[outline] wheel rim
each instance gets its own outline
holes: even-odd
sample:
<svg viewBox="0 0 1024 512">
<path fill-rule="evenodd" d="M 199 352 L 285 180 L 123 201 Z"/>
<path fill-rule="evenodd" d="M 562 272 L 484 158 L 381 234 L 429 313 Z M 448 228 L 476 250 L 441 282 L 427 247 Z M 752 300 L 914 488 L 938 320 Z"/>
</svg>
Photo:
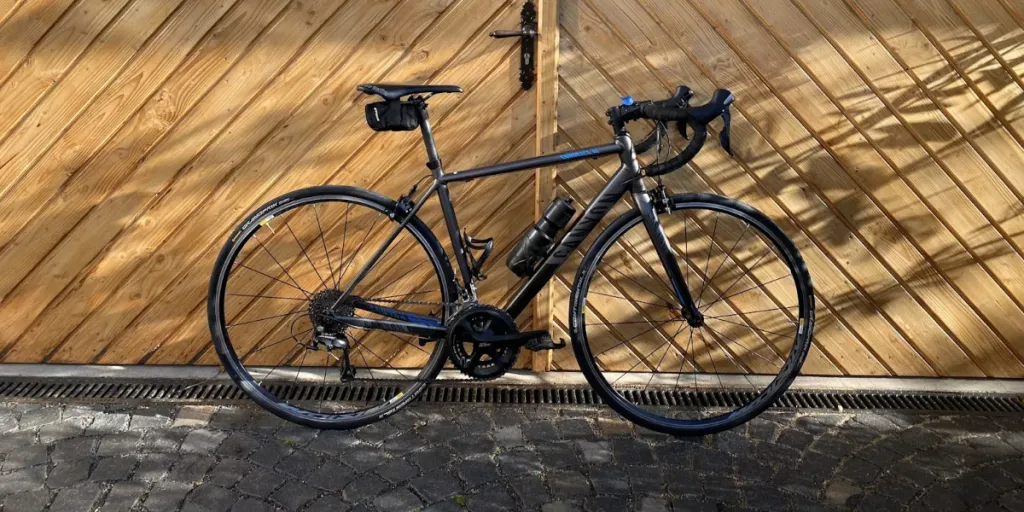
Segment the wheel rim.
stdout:
<svg viewBox="0 0 1024 512">
<path fill-rule="evenodd" d="M 340 195 L 311 197 L 270 208 L 244 225 L 220 268 L 215 303 L 215 323 L 224 344 L 221 357 L 246 392 L 261 405 L 279 414 L 317 422 L 372 418 L 389 414 L 415 398 L 436 374 L 445 359 L 444 347 L 435 341 L 422 345 L 410 335 L 360 330 L 351 327 L 323 325 L 325 317 L 310 308 L 311 299 L 326 297 L 321 304 L 333 304 L 369 257 L 397 225 L 380 204 L 358 197 Z M 409 223 L 371 272 L 352 292 L 368 302 L 431 316 L 443 323 L 448 313 L 444 298 L 451 296 L 440 263 L 425 235 Z M 349 344 L 349 361 L 355 369 L 355 379 L 343 382 L 343 350 L 335 342 L 329 351 L 322 335 L 326 326 L 327 334 L 335 334 Z M 379 319 L 383 316 L 360 310 L 356 316 Z"/>
<path fill-rule="evenodd" d="M 684 318 L 639 215 L 617 226 L 599 248 L 595 262 L 582 276 L 574 321 L 583 366 L 588 366 L 596 387 L 603 388 L 612 406 L 654 429 L 669 431 L 693 429 L 717 430 L 737 425 L 769 405 L 782 392 L 802 363 L 810 335 L 811 303 L 809 282 L 794 248 L 770 222 L 744 209 L 712 202 L 685 202 L 677 204 L 671 213 L 659 215 L 695 301 L 707 320 L 703 326 L 691 327 Z M 736 391 L 731 397 L 738 400 L 727 407 L 712 407 L 702 401 L 701 393 L 722 389 Z M 678 402 L 673 406 L 663 405 L 651 392 L 674 391 L 669 402 Z"/>
</svg>

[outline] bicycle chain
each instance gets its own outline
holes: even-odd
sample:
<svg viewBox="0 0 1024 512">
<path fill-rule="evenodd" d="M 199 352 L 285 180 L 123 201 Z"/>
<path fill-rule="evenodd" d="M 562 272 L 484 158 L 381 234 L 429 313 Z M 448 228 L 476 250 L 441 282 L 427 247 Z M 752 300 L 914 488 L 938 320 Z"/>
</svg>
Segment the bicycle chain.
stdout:
<svg viewBox="0 0 1024 512">
<path fill-rule="evenodd" d="M 364 299 L 368 302 L 377 302 L 393 304 L 403 304 L 426 305 L 447 307 L 450 306 L 454 306 L 457 304 L 451 304 L 440 302 L 406 300 L 384 299 Z"/>
</svg>

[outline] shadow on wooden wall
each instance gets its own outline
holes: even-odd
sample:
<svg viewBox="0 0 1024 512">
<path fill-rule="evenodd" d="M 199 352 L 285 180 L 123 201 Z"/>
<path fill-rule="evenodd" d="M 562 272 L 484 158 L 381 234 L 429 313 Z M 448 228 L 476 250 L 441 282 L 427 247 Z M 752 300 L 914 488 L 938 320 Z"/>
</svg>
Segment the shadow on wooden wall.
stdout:
<svg viewBox="0 0 1024 512">
<path fill-rule="evenodd" d="M 0 298 L 0 353 L 5 362 L 212 364 L 204 305 L 208 273 L 222 240 L 247 211 L 286 190 L 328 182 L 367 187 L 396 198 L 425 173 L 416 135 L 374 134 L 365 127 L 357 83 L 373 81 L 456 83 L 467 88 L 466 96 L 436 98 L 431 105 L 446 165 L 459 169 L 529 155 L 533 145 L 534 97 L 517 88 L 517 49 L 486 36 L 490 30 L 516 26 L 520 2 L 476 0 L 290 2 L 285 0 L 0 0 Z M 795 238 L 810 267 L 818 293 L 818 337 L 805 372 L 819 374 L 1024 377 L 1024 189 L 1022 121 L 1024 7 L 1000 0 L 563 0 L 559 121 L 562 148 L 603 143 L 611 136 L 602 114 L 623 95 L 664 97 L 678 84 L 691 85 L 702 102 L 716 86 L 737 92 L 733 160 L 712 145 L 688 168 L 666 179 L 672 190 L 706 191 L 737 197 L 765 211 Z M 513 181 L 484 182 L 454 191 L 471 233 L 497 237 L 505 252 L 532 221 L 532 174 Z M 563 169 L 559 191 L 584 200 L 615 162 Z M 482 291 L 496 303 L 516 284 L 497 254 Z M 570 267 L 555 286 L 555 323 L 565 329 Z M 574 368 L 570 350 L 555 355 L 556 368 Z M 433 208 L 423 215 L 436 228 L 439 215 Z"/>
<path fill-rule="evenodd" d="M 673 190 L 712 192 L 741 198 L 768 213 L 796 240 L 809 265 L 818 293 L 817 342 L 804 372 L 815 374 L 1024 377 L 1024 280 L 1024 244 L 1024 154 L 1022 132 L 1024 8 L 997 0 L 724 0 L 564 0 L 562 6 L 560 129 L 565 146 L 585 146 L 599 140 L 604 108 L 624 95 L 665 98 L 676 84 L 695 88 L 700 103 L 718 86 L 736 92 L 733 140 L 735 160 L 710 145 L 689 168 L 665 180 Z M 568 194 L 589 187 L 590 169 L 582 167 L 562 172 L 560 184 Z M 568 353 L 555 358 L 556 367 L 576 367 Z M 572 274 L 563 274 L 561 295 L 564 299 Z M 565 329 L 566 313 L 556 309 L 556 321 Z"/>
</svg>

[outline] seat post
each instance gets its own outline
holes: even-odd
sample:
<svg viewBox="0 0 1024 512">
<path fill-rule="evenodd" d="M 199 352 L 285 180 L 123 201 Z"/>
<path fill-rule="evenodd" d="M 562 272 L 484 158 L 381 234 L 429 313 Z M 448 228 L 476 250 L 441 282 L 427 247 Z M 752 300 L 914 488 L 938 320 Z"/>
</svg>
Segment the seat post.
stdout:
<svg viewBox="0 0 1024 512">
<path fill-rule="evenodd" d="M 430 123 L 426 102 L 421 100 L 417 102 L 421 132 L 428 158 L 427 166 L 431 171 L 436 179 L 440 179 L 443 174 L 441 159 L 438 154 Z"/>
</svg>

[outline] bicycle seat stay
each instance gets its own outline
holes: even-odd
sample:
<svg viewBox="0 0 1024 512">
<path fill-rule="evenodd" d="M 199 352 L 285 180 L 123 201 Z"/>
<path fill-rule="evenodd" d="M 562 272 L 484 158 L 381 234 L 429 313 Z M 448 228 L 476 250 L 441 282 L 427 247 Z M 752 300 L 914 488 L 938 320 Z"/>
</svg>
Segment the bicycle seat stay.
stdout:
<svg viewBox="0 0 1024 512">
<path fill-rule="evenodd" d="M 431 94 L 450 93 L 463 93 L 462 87 L 451 85 L 421 85 L 399 84 L 361 84 L 357 89 L 362 92 L 369 95 L 377 95 L 386 100 L 393 101 L 409 95 L 425 93 Z"/>
</svg>

